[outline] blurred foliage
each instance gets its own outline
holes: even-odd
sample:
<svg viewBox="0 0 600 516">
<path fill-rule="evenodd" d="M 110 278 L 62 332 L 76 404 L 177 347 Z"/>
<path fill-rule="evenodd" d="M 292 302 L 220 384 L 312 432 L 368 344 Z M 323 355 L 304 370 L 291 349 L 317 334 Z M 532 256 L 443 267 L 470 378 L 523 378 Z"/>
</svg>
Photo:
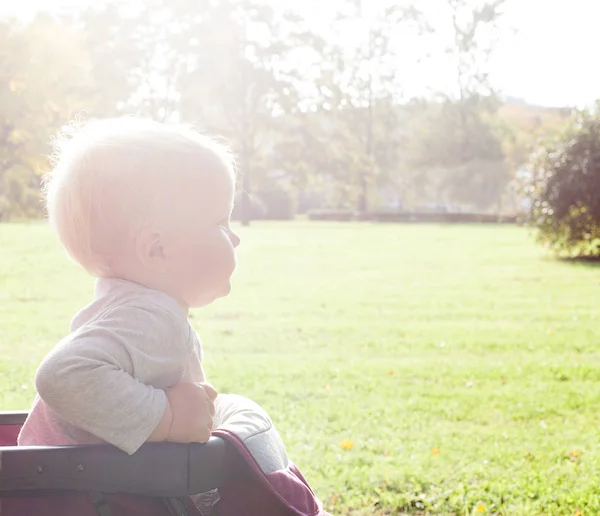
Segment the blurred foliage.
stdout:
<svg viewBox="0 0 600 516">
<path fill-rule="evenodd" d="M 255 195 L 250 195 L 248 196 L 250 203 L 250 218 L 253 220 L 261 220 L 265 218 L 267 209 L 261 199 Z M 236 193 L 234 207 L 231 217 L 234 221 L 241 221 L 244 215 L 241 208 L 242 204 L 242 197 L 243 193 L 241 191 Z"/>
<path fill-rule="evenodd" d="M 265 206 L 265 218 L 271 220 L 291 220 L 295 217 L 297 203 L 292 193 L 286 189 L 274 185 L 273 187 L 257 192 L 257 194 Z"/>
<path fill-rule="evenodd" d="M 530 217 L 532 222 L 539 230 L 539 240 L 549 246 L 563 256 L 574 257 L 600 257 L 600 102 L 595 109 L 577 112 L 567 127 L 554 138 L 541 141 L 531 157 L 528 173 L 523 176 L 524 192 L 531 201 Z"/>
<path fill-rule="evenodd" d="M 227 141 L 236 153 L 240 168 L 238 217 L 246 221 L 257 216 L 249 198 L 255 191 L 282 200 L 271 193 L 285 191 L 292 200 L 284 211 L 292 216 L 297 203 L 300 209 L 348 209 L 362 213 L 372 210 L 432 209 L 511 212 L 518 208 L 518 199 L 510 191 L 511 180 L 525 162 L 537 136 L 564 124 L 565 112 L 500 101 L 488 79 L 487 63 L 496 43 L 504 1 L 490 0 L 475 5 L 466 0 L 440 0 L 452 31 L 446 39 L 412 0 L 382 3 L 379 12 L 358 2 L 342 3 L 327 29 L 319 29 L 292 9 L 272 0 L 150 0 L 138 3 L 103 1 L 68 16 L 40 12 L 32 21 L 0 20 L 0 219 L 42 216 L 39 189 L 41 174 L 48 170 L 51 136 L 73 117 L 84 119 L 130 113 L 166 121 L 186 121 Z M 414 99 L 403 90 L 404 79 L 434 54 L 448 58 L 448 79 L 456 84 L 454 90 Z M 423 49 L 408 48 L 406 41 L 423 41 Z"/>
<path fill-rule="evenodd" d="M 51 152 L 50 139 L 57 129 L 70 118 L 93 104 L 92 86 L 93 80 L 89 58 L 83 46 L 79 32 L 73 27 L 41 15 L 31 24 L 21 25 L 13 20 L 0 21 L 0 218 L 40 216 L 41 210 L 39 195 L 40 174 L 48 169 L 47 155 Z"/>
</svg>

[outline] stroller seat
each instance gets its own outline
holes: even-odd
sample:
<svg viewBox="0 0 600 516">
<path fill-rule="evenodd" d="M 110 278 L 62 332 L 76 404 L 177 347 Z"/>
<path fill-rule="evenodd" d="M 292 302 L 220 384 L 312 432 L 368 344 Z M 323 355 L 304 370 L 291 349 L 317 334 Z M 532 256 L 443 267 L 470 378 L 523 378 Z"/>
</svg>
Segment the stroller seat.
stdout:
<svg viewBox="0 0 600 516">
<path fill-rule="evenodd" d="M 16 446 L 16 436 L 27 415 L 26 411 L 0 413 L 0 489 L 0 498 L 11 498 L 52 495 L 62 491 L 72 493 L 123 494 L 157 498 L 179 498 L 214 490 L 242 475 L 247 468 L 241 457 L 224 439 L 213 437 L 205 444 L 151 443 L 143 445 L 136 453 L 131 456 L 110 445 L 70 446 L 53 447 L 49 446 L 21 447 Z M 5 515 L 0 504 L 0 514 Z"/>
<path fill-rule="evenodd" d="M 287 455 L 284 444 L 270 417 L 260 406 L 248 399 L 234 394 L 222 394 L 216 399 L 215 407 L 219 422 L 207 444 L 146 443 L 135 454 L 129 455 L 110 445 L 47 447 L 16 447 L 18 433 L 27 416 L 25 412 L 0 413 L 0 516 L 211 516 L 216 513 L 221 516 L 329 516 L 300 471 Z M 207 496 L 191 496 L 207 492 Z"/>
</svg>

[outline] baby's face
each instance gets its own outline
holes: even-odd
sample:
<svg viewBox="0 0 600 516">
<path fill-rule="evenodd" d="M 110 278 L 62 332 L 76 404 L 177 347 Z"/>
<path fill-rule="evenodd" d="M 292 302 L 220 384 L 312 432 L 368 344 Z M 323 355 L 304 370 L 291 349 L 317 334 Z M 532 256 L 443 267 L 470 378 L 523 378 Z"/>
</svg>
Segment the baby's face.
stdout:
<svg viewBox="0 0 600 516">
<path fill-rule="evenodd" d="M 201 185 L 198 191 L 190 191 L 183 196 L 178 211 L 186 214 L 174 227 L 165 250 L 171 294 L 188 307 L 199 307 L 207 305 L 217 298 L 225 296 L 230 292 L 231 286 L 230 279 L 236 265 L 235 249 L 240 243 L 239 237 L 231 230 L 230 219 L 234 195 L 234 179 L 228 174 L 224 173 L 211 179 L 209 184 Z"/>
</svg>

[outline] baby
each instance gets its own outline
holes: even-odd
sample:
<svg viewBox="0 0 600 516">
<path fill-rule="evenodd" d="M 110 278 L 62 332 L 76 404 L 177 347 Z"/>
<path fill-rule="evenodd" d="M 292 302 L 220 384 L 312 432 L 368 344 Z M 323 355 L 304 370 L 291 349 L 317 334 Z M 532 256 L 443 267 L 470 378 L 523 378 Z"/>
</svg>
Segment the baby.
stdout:
<svg viewBox="0 0 600 516">
<path fill-rule="evenodd" d="M 71 332 L 45 357 L 36 374 L 35 383 L 38 395 L 19 437 L 19 445 L 57 445 L 110 443 L 131 454 L 147 441 L 206 442 L 212 429 L 216 391 L 205 381 L 202 346 L 188 320 L 188 309 L 204 306 L 229 293 L 236 262 L 234 250 L 241 242 L 229 225 L 234 196 L 235 174 L 233 158 L 225 147 L 185 126 L 171 125 L 133 118 L 91 121 L 69 138 L 58 142 L 57 164 L 47 183 L 46 197 L 50 222 L 69 255 L 97 279 L 94 300 L 73 318 Z"/>
</svg>

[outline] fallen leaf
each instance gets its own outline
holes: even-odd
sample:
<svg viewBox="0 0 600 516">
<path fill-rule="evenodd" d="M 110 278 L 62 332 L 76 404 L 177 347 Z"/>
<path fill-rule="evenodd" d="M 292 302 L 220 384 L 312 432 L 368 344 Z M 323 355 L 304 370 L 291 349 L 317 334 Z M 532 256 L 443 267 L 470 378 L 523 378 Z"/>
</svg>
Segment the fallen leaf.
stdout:
<svg viewBox="0 0 600 516">
<path fill-rule="evenodd" d="M 347 450 L 349 450 L 353 448 L 355 443 L 350 439 L 345 439 L 347 440 L 342 441 L 341 445 L 342 449 Z"/>
</svg>

